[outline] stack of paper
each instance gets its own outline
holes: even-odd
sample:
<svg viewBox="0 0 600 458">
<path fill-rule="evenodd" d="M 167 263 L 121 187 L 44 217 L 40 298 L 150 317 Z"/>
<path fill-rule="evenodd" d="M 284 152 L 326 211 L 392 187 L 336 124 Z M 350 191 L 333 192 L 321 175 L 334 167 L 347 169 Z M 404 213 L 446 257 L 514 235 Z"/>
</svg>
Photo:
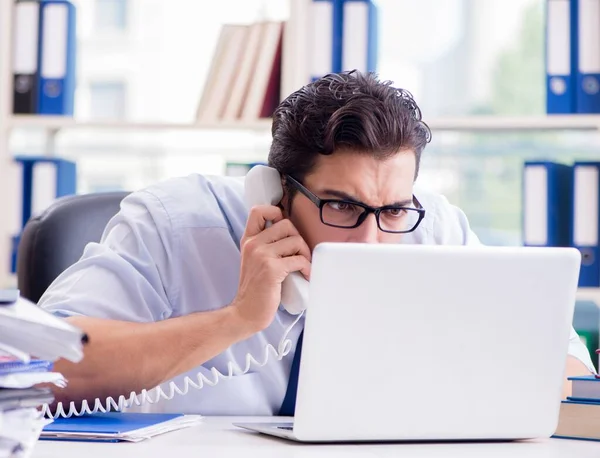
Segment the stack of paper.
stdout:
<svg viewBox="0 0 600 458">
<path fill-rule="evenodd" d="M 22 360 L 28 360 L 29 355 L 34 355 L 38 358 L 53 361 L 59 358 L 64 358 L 74 362 L 79 362 L 83 357 L 82 343 L 88 339 L 82 331 L 63 320 L 45 311 L 26 299 L 19 297 L 15 301 L 7 302 L 0 302 L 0 350 L 13 355 Z"/>
<path fill-rule="evenodd" d="M 63 388 L 67 382 L 60 373 L 52 372 L 52 362 L 62 357 L 77 363 L 83 356 L 83 343 L 86 339 L 82 331 L 54 316 L 45 312 L 32 303 L 20 297 L 15 291 L 0 291 L 0 458 L 23 458 L 29 455 L 42 430 L 50 421 L 44 418 L 39 407 L 51 403 L 54 399 L 51 391 L 48 387 L 40 388 L 39 384 L 53 384 Z"/>
<path fill-rule="evenodd" d="M 117 442 L 121 441 L 136 442 L 169 432 L 196 425 L 201 422 L 201 415 L 128 413 L 112 412 L 66 418 L 60 418 L 45 427 L 41 434 L 41 439 L 64 440 L 81 440 L 88 441 Z"/>
</svg>

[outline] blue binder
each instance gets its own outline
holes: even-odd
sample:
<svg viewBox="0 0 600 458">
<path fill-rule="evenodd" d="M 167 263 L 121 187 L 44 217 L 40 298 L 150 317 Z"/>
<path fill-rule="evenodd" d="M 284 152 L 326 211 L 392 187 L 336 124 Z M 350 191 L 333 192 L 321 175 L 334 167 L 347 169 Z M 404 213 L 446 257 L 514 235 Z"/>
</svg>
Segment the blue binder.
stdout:
<svg viewBox="0 0 600 458">
<path fill-rule="evenodd" d="M 576 41 L 577 45 L 576 60 L 576 112 L 581 113 L 600 113 L 600 3 L 596 0 L 573 0 L 575 11 L 577 15 L 577 34 Z"/>
<path fill-rule="evenodd" d="M 28 156 L 17 156 L 14 160 L 22 165 L 22 222 L 21 227 L 24 227 L 31 216 L 34 205 L 33 199 L 34 193 L 34 170 L 37 165 L 44 163 L 52 164 L 55 169 L 55 192 L 52 198 L 56 198 L 76 193 L 76 163 L 72 161 L 59 158 Z"/>
<path fill-rule="evenodd" d="M 38 66 L 39 72 L 38 85 L 38 114 L 53 115 L 73 115 L 74 109 L 74 102 L 76 71 L 76 8 L 69 0 L 43 0 L 40 5 Z"/>
<path fill-rule="evenodd" d="M 40 440 L 69 440 L 115 442 L 121 441 L 126 434 L 172 420 L 184 417 L 184 414 L 154 414 L 110 412 L 67 418 L 58 418 L 44 428 Z M 61 434 L 73 434 L 69 437 L 60 437 Z"/>
<path fill-rule="evenodd" d="M 573 168 L 573 188 L 572 197 L 573 201 L 571 217 L 572 229 L 571 246 L 580 250 L 582 257 L 582 262 L 579 279 L 579 287 L 600 287 L 600 162 L 575 162 Z"/>
<path fill-rule="evenodd" d="M 373 72 L 377 70 L 378 52 L 378 10 L 373 0 L 343 0 L 342 21 L 343 25 L 342 30 L 342 53 L 341 66 L 340 70 L 345 71 L 356 69 L 362 72 Z"/>
<path fill-rule="evenodd" d="M 77 172 L 76 163 L 71 161 L 59 158 L 30 156 L 18 156 L 13 159 L 22 165 L 21 215 L 21 221 L 20 228 L 23 229 L 30 218 L 35 208 L 34 196 L 35 194 L 35 168 L 41 164 L 51 164 L 54 168 L 54 185 L 51 190 L 52 195 L 48 196 L 51 200 L 76 193 L 76 178 Z M 16 266 L 18 246 L 20 241 L 20 235 L 18 234 L 12 237 L 11 270 L 12 274 L 16 272 Z"/>
<path fill-rule="evenodd" d="M 578 5 L 576 0 L 547 0 L 545 33 L 546 39 L 545 57 L 546 65 L 546 102 L 547 114 L 567 114 L 576 112 L 575 76 L 577 57 L 577 11 Z"/>
<path fill-rule="evenodd" d="M 572 178 L 572 171 L 570 166 L 549 161 L 525 161 L 523 175 L 523 244 L 527 246 L 569 246 L 571 202 Z"/>
</svg>

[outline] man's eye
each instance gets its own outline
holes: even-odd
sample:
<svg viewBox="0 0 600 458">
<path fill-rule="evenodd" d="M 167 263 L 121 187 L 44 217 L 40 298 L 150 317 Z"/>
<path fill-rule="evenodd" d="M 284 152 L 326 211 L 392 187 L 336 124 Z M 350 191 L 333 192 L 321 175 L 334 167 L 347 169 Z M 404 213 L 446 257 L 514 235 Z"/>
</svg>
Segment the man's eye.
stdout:
<svg viewBox="0 0 600 458">
<path fill-rule="evenodd" d="M 401 217 L 406 214 L 406 210 L 402 208 L 393 208 L 385 210 L 385 214 L 388 216 L 393 217 Z"/>
<path fill-rule="evenodd" d="M 336 211 L 343 212 L 347 212 L 352 211 L 354 210 L 354 206 L 348 203 L 344 202 L 329 202 L 328 205 L 331 209 Z"/>
</svg>

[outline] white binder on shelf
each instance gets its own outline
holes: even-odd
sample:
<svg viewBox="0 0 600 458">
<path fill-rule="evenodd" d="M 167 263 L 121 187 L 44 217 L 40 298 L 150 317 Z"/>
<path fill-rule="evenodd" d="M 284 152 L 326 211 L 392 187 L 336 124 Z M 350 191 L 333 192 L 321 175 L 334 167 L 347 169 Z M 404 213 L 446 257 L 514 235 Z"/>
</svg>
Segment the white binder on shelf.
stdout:
<svg viewBox="0 0 600 458">
<path fill-rule="evenodd" d="M 578 0 L 547 0 L 545 37 L 546 43 L 546 109 L 548 114 L 567 114 L 576 112 L 576 101 L 575 90 L 576 82 L 575 67 L 577 47 L 576 41 L 577 37 L 576 28 L 577 14 L 576 9 Z"/>
<path fill-rule="evenodd" d="M 372 0 L 344 0 L 343 7 L 342 57 L 341 62 L 341 70 L 345 71 L 357 69 L 361 72 L 366 72 L 375 71 L 377 66 L 377 37 L 378 31 L 377 10 L 375 5 Z"/>
<path fill-rule="evenodd" d="M 339 61 L 336 50 L 341 52 L 341 41 L 336 35 L 336 30 L 334 19 L 334 9 L 339 8 L 336 3 L 340 0 L 312 0 L 310 7 L 310 19 L 308 22 L 310 28 L 307 32 L 309 44 L 308 46 L 309 52 L 310 74 L 313 81 L 327 74 L 339 71 L 336 67 L 336 61 Z M 338 14 L 335 14 L 335 20 L 338 20 Z"/>
<path fill-rule="evenodd" d="M 575 162 L 573 168 L 573 191 L 572 236 L 571 245 L 581 251 L 582 259 L 579 281 L 579 287 L 600 287 L 600 162 Z"/>
<path fill-rule="evenodd" d="M 15 3 L 14 16 L 12 69 L 13 77 L 13 114 L 33 114 L 37 112 L 38 56 L 39 8 L 39 2 L 35 0 L 21 0 Z"/>
<path fill-rule="evenodd" d="M 569 246 L 569 237 L 571 204 L 572 170 L 569 165 L 546 161 L 525 161 L 523 172 L 523 245 L 528 246 Z"/>
</svg>

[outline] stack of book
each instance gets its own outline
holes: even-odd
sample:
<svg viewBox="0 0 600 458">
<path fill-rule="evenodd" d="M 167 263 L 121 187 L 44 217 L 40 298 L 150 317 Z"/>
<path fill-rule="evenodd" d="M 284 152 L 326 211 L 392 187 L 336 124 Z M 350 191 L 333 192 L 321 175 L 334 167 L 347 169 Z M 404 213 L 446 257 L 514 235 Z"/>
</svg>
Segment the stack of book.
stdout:
<svg viewBox="0 0 600 458">
<path fill-rule="evenodd" d="M 590 376 L 576 377 L 569 378 L 572 382 L 572 396 L 561 403 L 559 424 L 554 437 L 576 439 L 596 440 L 600 441 L 600 376 L 591 375 Z"/>
<path fill-rule="evenodd" d="M 39 387 L 40 384 L 64 387 L 66 382 L 62 375 L 52 371 L 53 362 L 59 358 L 65 358 L 73 362 L 79 362 L 83 356 L 83 344 L 87 339 L 83 332 L 59 318 L 45 312 L 34 304 L 19 296 L 16 290 L 0 290 L 0 458 L 17 456 L 22 457 L 29 456 L 42 430 L 51 421 L 44 418 L 43 413 L 39 408 L 49 404 L 54 400 L 51 390 L 46 387 Z"/>
<path fill-rule="evenodd" d="M 227 24 L 222 26 L 212 61 L 197 110 L 197 122 L 235 121 L 239 120 L 250 121 L 271 116 L 279 102 L 281 83 L 281 62 L 283 22 L 273 21 L 261 21 L 249 25 Z"/>
</svg>

